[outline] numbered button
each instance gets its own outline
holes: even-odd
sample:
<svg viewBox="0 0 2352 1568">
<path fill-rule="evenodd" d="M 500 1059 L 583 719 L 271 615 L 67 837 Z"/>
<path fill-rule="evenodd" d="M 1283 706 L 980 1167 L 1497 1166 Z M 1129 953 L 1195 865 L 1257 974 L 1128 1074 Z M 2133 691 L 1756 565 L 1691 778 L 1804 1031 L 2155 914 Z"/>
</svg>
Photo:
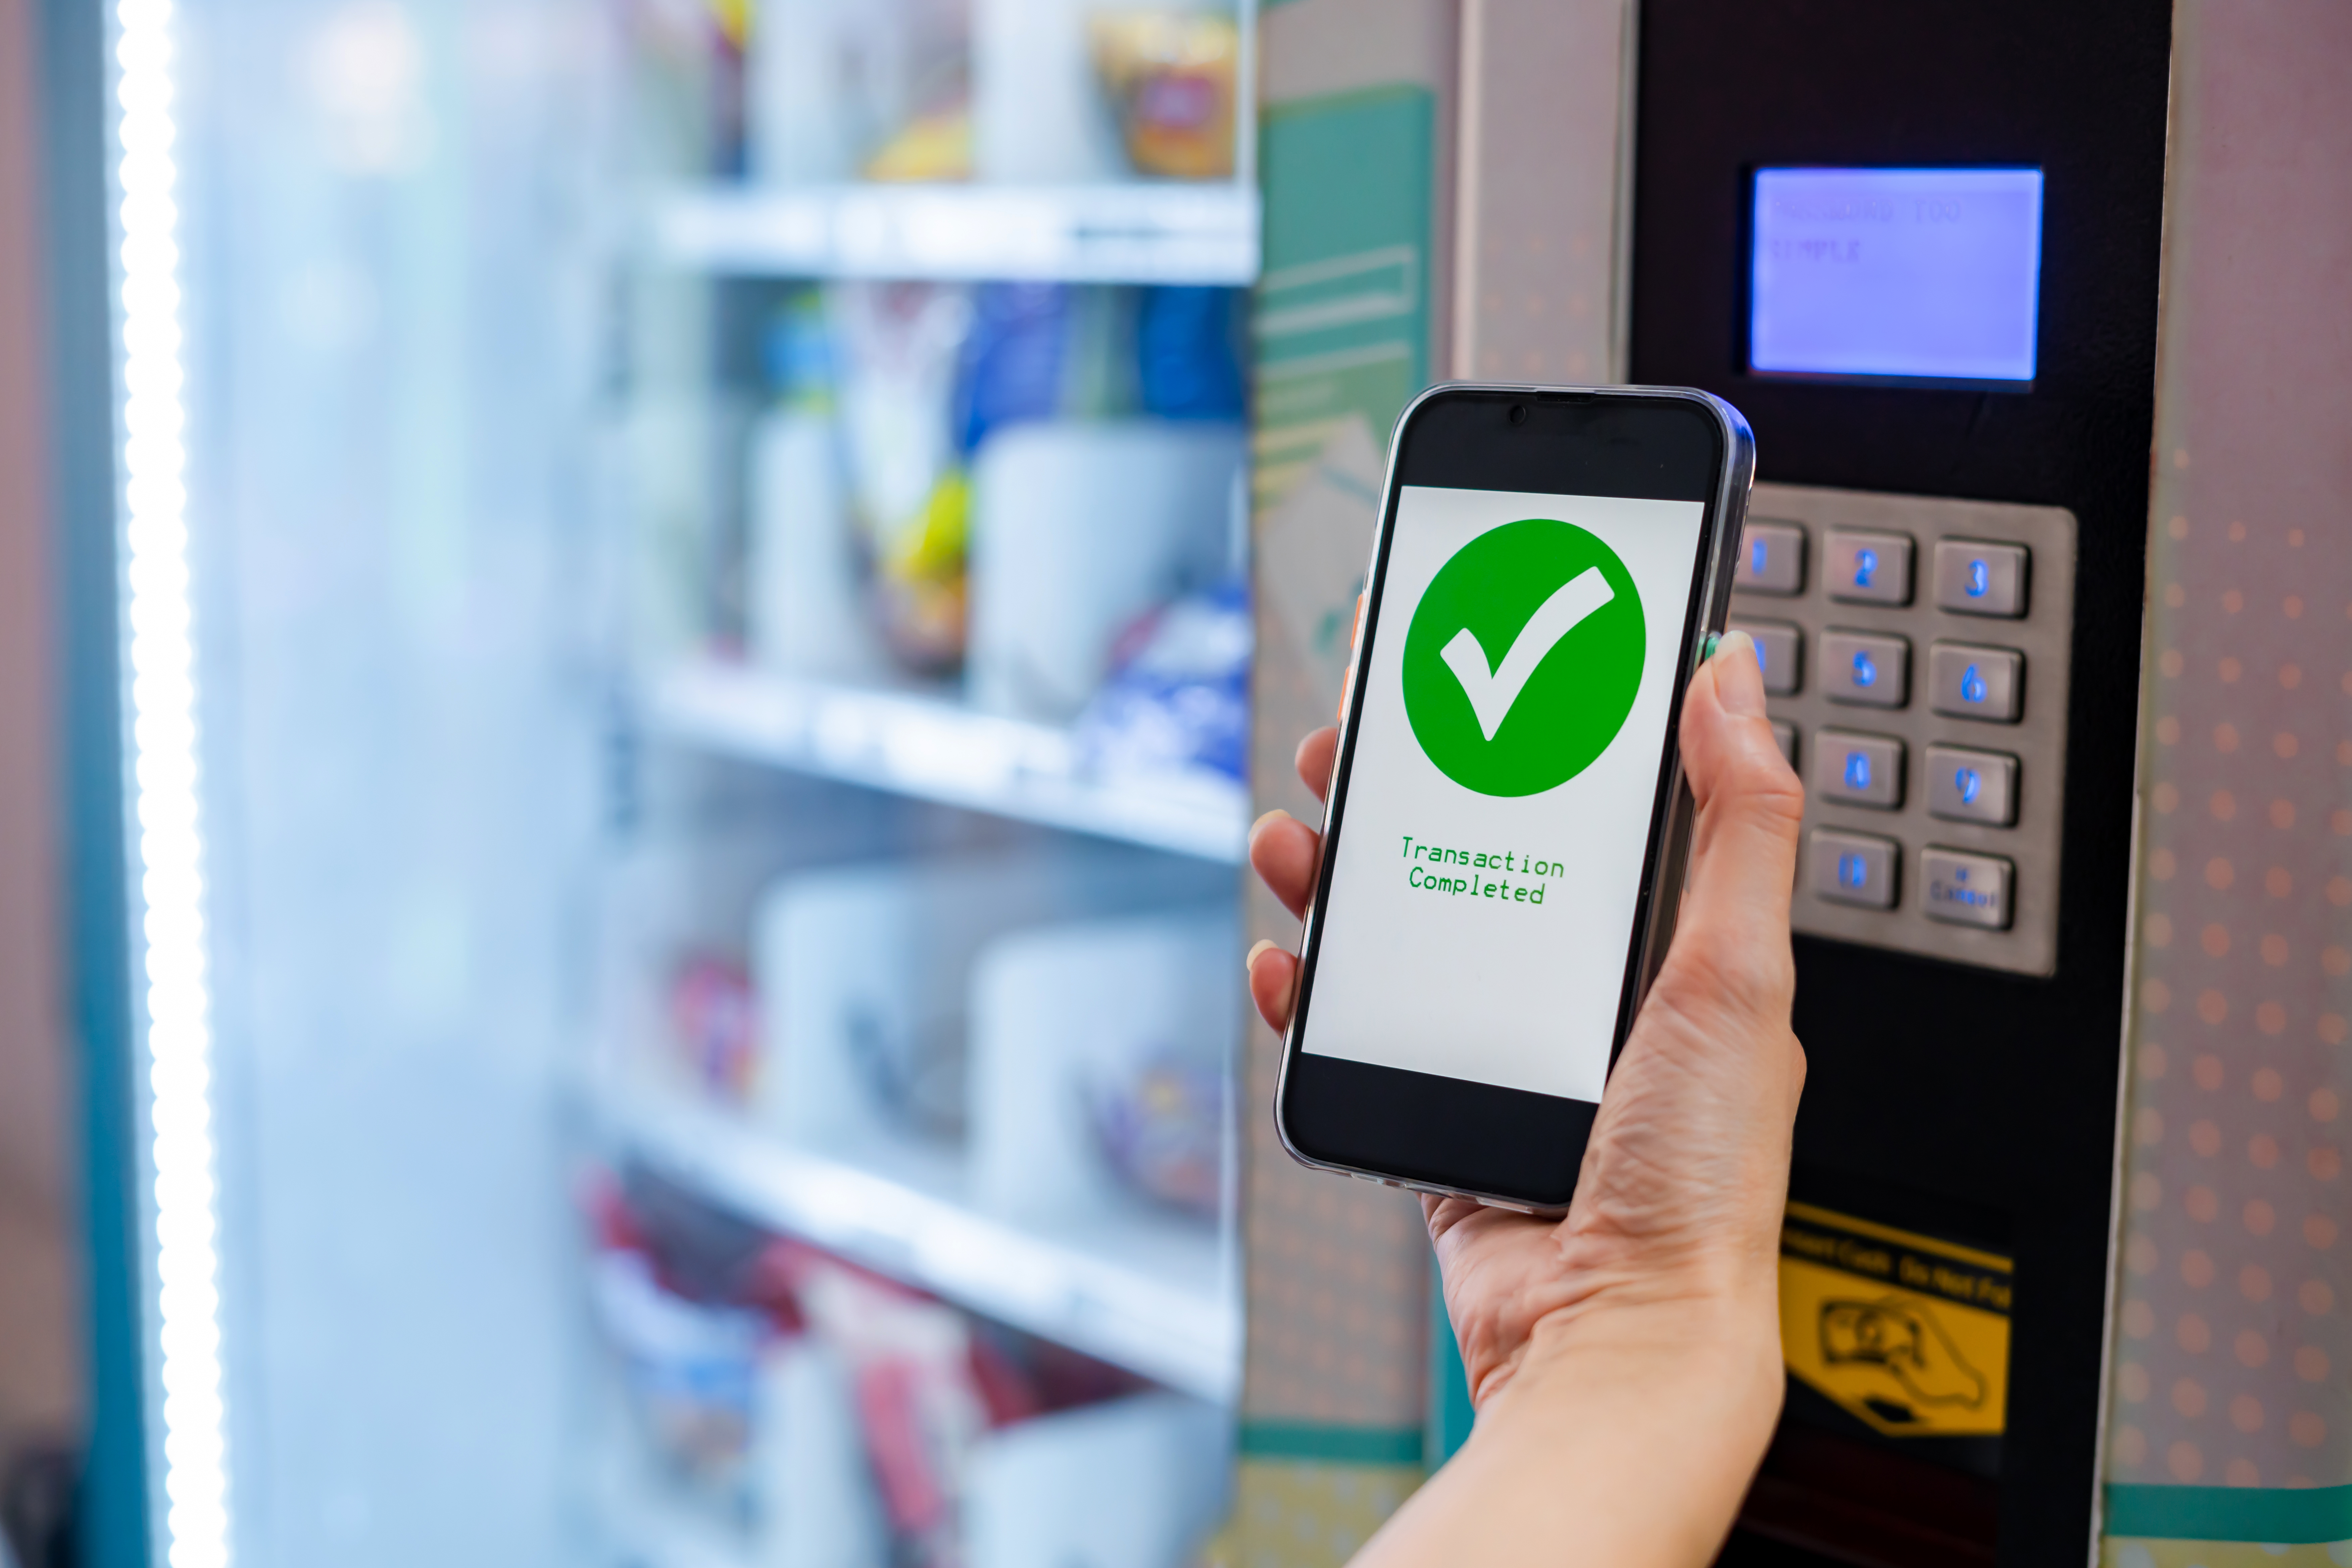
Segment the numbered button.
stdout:
<svg viewBox="0 0 2352 1568">
<path fill-rule="evenodd" d="M 1818 797 L 1830 802 L 1887 810 L 1898 809 L 1904 799 L 1905 750 L 1900 739 L 1822 729 L 1817 732 L 1812 748 L 1813 791 Z"/>
<path fill-rule="evenodd" d="M 1929 678 L 1931 707 L 1940 715 L 2013 724 L 2021 717 L 2024 656 L 2014 650 L 1937 641 L 1931 647 Z"/>
<path fill-rule="evenodd" d="M 2023 545 L 1965 540 L 1942 540 L 1936 545 L 1933 591 L 1937 607 L 1954 613 L 2014 618 L 2025 614 L 2029 552 Z"/>
<path fill-rule="evenodd" d="M 2002 826 L 2013 826 L 2016 816 L 2018 760 L 2007 754 L 1932 744 L 1924 752 L 1929 815 L 1944 819 Z"/>
<path fill-rule="evenodd" d="M 1751 520 L 1745 524 L 1734 586 L 1748 592 L 1785 596 L 1798 595 L 1804 588 L 1805 531 L 1796 524 Z"/>
<path fill-rule="evenodd" d="M 1888 635 L 1832 630 L 1823 633 L 1821 643 L 1821 680 L 1824 693 L 1832 701 L 1880 708 L 1903 708 L 1907 699 L 1907 640 Z"/>
<path fill-rule="evenodd" d="M 1906 535 L 1832 530 L 1824 538 L 1824 570 L 1828 596 L 1842 602 L 1891 605 L 1909 605 L 1912 595 L 1913 541 Z"/>
<path fill-rule="evenodd" d="M 2004 858 L 1929 847 L 1921 856 L 1922 905 L 1928 917 L 1950 923 L 2005 930 L 2011 924 L 2012 864 Z"/>
<path fill-rule="evenodd" d="M 1826 900 L 1883 910 L 1893 909 L 1897 899 L 1900 849 L 1895 842 L 1875 837 L 1819 828 L 1811 834 L 1808 852 L 1808 882 L 1815 895 Z"/>
<path fill-rule="evenodd" d="M 1731 622 L 1727 629 L 1746 632 L 1754 642 L 1766 691 L 1772 695 L 1792 695 L 1800 689 L 1802 661 L 1802 632 L 1795 626 L 1775 622 Z"/>
</svg>

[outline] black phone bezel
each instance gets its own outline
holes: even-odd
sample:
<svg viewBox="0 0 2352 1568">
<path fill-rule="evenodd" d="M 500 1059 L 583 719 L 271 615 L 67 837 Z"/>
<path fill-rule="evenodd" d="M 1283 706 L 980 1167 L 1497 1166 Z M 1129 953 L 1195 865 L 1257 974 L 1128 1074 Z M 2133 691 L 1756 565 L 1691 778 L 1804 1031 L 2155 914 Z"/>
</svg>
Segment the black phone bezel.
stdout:
<svg viewBox="0 0 2352 1568">
<path fill-rule="evenodd" d="M 1684 693 L 1710 631 L 1719 629 L 1727 610 L 1731 569 L 1753 468 L 1753 442 L 1738 412 L 1714 396 L 1680 388 L 1603 389 L 1449 384 L 1430 388 L 1402 412 L 1395 431 L 1323 827 L 1327 847 L 1302 938 L 1300 976 L 1276 1098 L 1276 1126 L 1286 1150 L 1303 1163 L 1410 1187 L 1542 1211 L 1567 1206 L 1598 1104 L 1320 1055 L 1304 1049 L 1322 929 L 1365 697 L 1364 670 L 1376 643 L 1398 498 L 1406 485 L 1699 501 L 1706 507 L 1678 637 L 1675 671 L 1612 1047 L 1612 1068 L 1672 928 L 1674 900 L 1658 890 L 1680 886 L 1690 798 L 1682 782 L 1677 735 Z M 1622 426 L 1670 413 L 1675 423 L 1643 434 Z M 1691 437 L 1704 437 L 1704 471 L 1691 478 L 1700 448 Z M 1664 437 L 1678 426 L 1685 445 L 1677 449 Z"/>
</svg>

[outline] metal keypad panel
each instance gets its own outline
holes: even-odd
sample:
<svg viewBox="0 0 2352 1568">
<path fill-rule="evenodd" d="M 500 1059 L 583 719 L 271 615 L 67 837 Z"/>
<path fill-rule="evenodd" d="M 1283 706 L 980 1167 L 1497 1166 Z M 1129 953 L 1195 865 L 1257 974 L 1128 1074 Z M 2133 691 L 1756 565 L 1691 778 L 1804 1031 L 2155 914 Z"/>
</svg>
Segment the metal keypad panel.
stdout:
<svg viewBox="0 0 2352 1568">
<path fill-rule="evenodd" d="M 2067 510 L 1758 483 L 1729 618 L 1768 648 L 1768 698 L 1778 737 L 1793 736 L 1793 760 L 1808 785 L 1804 836 L 1791 922 L 1806 933 L 2028 974 L 2054 971 L 2076 519 Z"/>
</svg>

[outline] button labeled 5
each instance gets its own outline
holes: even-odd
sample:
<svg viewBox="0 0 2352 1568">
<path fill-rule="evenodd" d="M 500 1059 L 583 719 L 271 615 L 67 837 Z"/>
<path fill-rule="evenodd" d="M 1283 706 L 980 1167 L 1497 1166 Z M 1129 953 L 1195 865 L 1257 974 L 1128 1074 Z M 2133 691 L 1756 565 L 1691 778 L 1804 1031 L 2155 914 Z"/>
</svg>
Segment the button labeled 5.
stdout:
<svg viewBox="0 0 2352 1568">
<path fill-rule="evenodd" d="M 1896 636 L 1834 630 L 1824 632 L 1822 638 L 1822 679 L 1823 691 L 1832 701 L 1880 708 L 1902 708 L 1907 700 L 1907 640 Z"/>
</svg>

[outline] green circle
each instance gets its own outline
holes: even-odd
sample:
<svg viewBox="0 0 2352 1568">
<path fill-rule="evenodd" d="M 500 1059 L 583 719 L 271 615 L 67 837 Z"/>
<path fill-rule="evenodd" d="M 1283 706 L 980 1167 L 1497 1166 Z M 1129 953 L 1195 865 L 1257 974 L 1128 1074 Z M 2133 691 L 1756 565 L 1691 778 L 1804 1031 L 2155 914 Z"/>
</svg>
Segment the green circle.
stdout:
<svg viewBox="0 0 2352 1568">
<path fill-rule="evenodd" d="M 1486 795 L 1521 796 L 1549 791 L 1579 774 L 1605 751 L 1628 718 L 1640 684 L 1645 651 L 1645 620 L 1633 577 L 1613 551 L 1595 535 L 1562 521 L 1528 518 L 1485 531 L 1455 552 L 1435 574 L 1412 614 L 1402 653 L 1402 694 L 1412 732 L 1433 764 L 1456 784 Z M 1491 739 L 1470 694 L 1473 686 L 1485 687 Z M 1539 609 L 1575 584 L 1541 626 L 1530 626 Z M 1609 592 L 1605 600 L 1584 574 L 1596 569 Z M 1512 651 L 1524 632 L 1537 638 L 1514 659 Z M 1476 641 L 1446 652 L 1465 628 Z"/>
</svg>

